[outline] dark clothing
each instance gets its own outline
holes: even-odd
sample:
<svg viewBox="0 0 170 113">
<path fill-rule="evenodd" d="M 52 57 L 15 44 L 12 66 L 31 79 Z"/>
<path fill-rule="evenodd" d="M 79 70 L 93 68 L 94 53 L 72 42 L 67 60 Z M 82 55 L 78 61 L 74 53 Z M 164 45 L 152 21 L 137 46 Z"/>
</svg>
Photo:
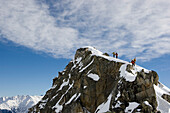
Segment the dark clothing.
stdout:
<svg viewBox="0 0 170 113">
<path fill-rule="evenodd" d="M 115 57 L 115 54 L 113 54 L 113 57 Z"/>
<path fill-rule="evenodd" d="M 116 55 L 116 58 L 118 58 L 118 53 L 114 54 Z"/>
</svg>

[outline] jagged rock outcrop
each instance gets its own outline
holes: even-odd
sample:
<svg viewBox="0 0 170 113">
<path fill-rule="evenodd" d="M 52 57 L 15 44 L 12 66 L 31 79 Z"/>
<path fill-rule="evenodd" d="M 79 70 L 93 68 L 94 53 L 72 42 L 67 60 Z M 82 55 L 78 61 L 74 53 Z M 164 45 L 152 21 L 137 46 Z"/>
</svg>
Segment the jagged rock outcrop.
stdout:
<svg viewBox="0 0 170 113">
<path fill-rule="evenodd" d="M 52 88 L 47 91 L 46 94 L 40 102 L 29 110 L 29 113 L 38 113 L 36 112 L 45 113 L 54 113 L 58 112 L 67 113 L 76 113 L 80 112 L 85 113 L 89 112 L 94 113 L 101 113 L 105 112 L 116 113 L 134 112 L 147 113 L 152 113 L 157 112 L 157 105 L 158 107 L 157 99 L 154 87 L 158 84 L 158 74 L 154 71 L 150 71 L 138 66 L 133 67 L 130 63 L 114 58 L 110 57 L 106 54 L 104 54 L 92 47 L 87 47 L 78 49 L 73 60 L 69 62 L 64 71 L 59 72 L 59 76 L 53 79 L 53 84 Z"/>
</svg>

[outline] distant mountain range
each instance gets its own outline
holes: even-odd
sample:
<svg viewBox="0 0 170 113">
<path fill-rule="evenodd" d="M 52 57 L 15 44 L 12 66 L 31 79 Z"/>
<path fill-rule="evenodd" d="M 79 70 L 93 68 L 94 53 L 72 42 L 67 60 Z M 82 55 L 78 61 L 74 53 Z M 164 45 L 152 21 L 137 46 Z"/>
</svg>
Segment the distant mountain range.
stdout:
<svg viewBox="0 0 170 113">
<path fill-rule="evenodd" d="M 42 96 L 32 96 L 26 95 L 28 96 L 22 96 L 24 95 L 21 96 L 17 95 L 19 96 L 7 97 L 0 97 L 0 113 L 26 113 L 28 112 L 28 108 L 29 108 L 36 104 L 37 102 L 41 100 Z"/>
</svg>

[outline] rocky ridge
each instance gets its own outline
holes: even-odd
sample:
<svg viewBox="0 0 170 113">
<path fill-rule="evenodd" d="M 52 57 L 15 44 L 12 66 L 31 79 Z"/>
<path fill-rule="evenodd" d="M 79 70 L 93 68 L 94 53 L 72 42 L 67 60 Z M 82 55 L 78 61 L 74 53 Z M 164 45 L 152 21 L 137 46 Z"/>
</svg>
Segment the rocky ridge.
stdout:
<svg viewBox="0 0 170 113">
<path fill-rule="evenodd" d="M 136 65 L 134 67 L 128 62 L 118 59 L 109 56 L 103 53 L 92 47 L 85 47 L 77 50 L 75 56 L 73 60 L 69 62 L 64 71 L 59 72 L 59 76 L 53 79 L 53 83 L 52 88 L 47 91 L 46 94 L 38 104 L 31 108 L 30 107 L 29 113 L 38 113 L 36 112 L 45 113 L 60 113 L 58 112 L 67 113 L 76 113 L 80 112 L 85 113 L 102 113 L 106 112 L 115 113 L 133 113 L 137 112 L 142 113 L 155 113 L 158 111 L 162 112 L 167 111 L 169 112 L 170 105 L 168 101 L 169 101 L 169 94 L 170 90 L 158 81 L 159 77 L 155 71 L 148 70 Z M 160 105 L 159 106 L 160 102 L 166 104 L 166 108 Z M 163 93 L 158 92 L 162 90 Z"/>
</svg>

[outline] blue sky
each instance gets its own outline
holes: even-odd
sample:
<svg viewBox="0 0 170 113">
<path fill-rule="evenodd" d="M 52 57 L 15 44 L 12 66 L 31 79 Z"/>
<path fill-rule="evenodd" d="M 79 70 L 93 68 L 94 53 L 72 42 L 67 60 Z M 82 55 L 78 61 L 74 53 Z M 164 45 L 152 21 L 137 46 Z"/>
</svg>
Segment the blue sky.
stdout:
<svg viewBox="0 0 170 113">
<path fill-rule="evenodd" d="M 170 70 L 169 68 L 170 48 L 170 1 L 164 0 L 134 0 L 136 1 L 128 0 L 124 1 L 108 0 L 109 1 L 101 0 L 26 0 L 22 1 L 18 0 L 0 0 L 0 62 L 0 75 L 3 80 L 0 84 L 0 91 L 5 93 L 0 95 L 3 96 L 22 94 L 41 94 L 49 88 L 53 77 L 57 76 L 57 72 L 62 70 L 74 55 L 77 48 L 84 46 L 94 46 L 101 51 L 110 53 L 114 51 L 118 51 L 121 59 L 128 60 L 137 57 L 138 64 L 150 69 L 157 71 L 160 76 L 160 80 L 169 87 L 170 86 L 168 82 L 169 79 L 168 74 Z M 18 82 L 14 83 L 13 79 Z M 27 90 L 23 85 L 27 86 Z"/>
<path fill-rule="evenodd" d="M 58 75 L 58 71 L 62 71 L 71 59 L 63 59 L 59 58 L 57 59 L 42 53 L 37 53 L 27 48 L 19 46 L 19 47 L 14 44 L 10 42 L 11 43 L 5 44 L 7 43 L 0 43 L 0 79 L 0 96 L 5 96 L 26 95 L 42 95 L 51 87 L 52 83 L 52 79 Z"/>
</svg>

